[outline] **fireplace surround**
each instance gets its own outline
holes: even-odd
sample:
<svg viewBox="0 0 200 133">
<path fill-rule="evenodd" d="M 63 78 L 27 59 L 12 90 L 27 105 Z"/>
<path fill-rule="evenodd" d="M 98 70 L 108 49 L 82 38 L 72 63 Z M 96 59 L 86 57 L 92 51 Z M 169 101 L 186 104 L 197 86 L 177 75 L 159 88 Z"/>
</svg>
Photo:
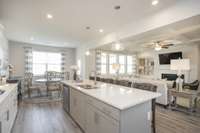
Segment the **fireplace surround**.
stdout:
<svg viewBox="0 0 200 133">
<path fill-rule="evenodd" d="M 174 81 L 178 78 L 177 74 L 174 74 L 162 73 L 161 76 L 162 79 L 167 79 L 169 81 Z M 181 78 L 184 79 L 184 75 L 182 75 Z"/>
</svg>

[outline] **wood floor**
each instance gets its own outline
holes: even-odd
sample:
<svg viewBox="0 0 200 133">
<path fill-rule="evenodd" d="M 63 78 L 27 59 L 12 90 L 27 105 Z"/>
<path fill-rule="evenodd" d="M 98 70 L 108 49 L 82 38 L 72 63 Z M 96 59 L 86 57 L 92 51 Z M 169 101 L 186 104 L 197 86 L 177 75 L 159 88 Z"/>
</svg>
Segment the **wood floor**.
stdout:
<svg viewBox="0 0 200 133">
<path fill-rule="evenodd" d="M 180 112 L 176 111 L 172 111 L 168 109 L 165 109 L 161 107 L 157 106 L 156 119 L 156 125 L 157 133 L 200 133 L 200 119 L 199 114 L 194 114 L 197 115 L 199 117 L 190 115 Z"/>
<path fill-rule="evenodd" d="M 12 133 L 81 133 L 80 129 L 77 126 L 71 119 L 63 110 L 62 108 L 62 104 L 59 102 L 53 102 L 49 103 L 36 104 L 30 103 L 21 103 L 19 107 L 19 111 L 13 128 Z M 156 127 L 157 133 L 200 133 L 200 117 L 190 116 L 183 113 L 168 110 L 161 107 L 157 106 L 156 119 Z"/>
<path fill-rule="evenodd" d="M 62 107 L 61 102 L 51 102 L 47 103 L 43 103 L 39 104 L 31 103 L 22 103 L 20 104 L 18 113 L 14 126 L 12 130 L 12 133 L 82 133 L 78 127 L 77 126 L 65 112 Z"/>
</svg>

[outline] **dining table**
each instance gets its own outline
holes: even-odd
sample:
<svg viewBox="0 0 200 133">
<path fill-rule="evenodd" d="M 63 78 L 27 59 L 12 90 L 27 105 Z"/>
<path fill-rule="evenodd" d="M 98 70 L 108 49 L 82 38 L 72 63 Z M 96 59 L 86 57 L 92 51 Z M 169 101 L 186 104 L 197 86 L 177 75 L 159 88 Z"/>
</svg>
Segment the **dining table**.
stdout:
<svg viewBox="0 0 200 133">
<path fill-rule="evenodd" d="M 59 82 L 63 80 L 60 78 L 54 78 L 50 79 L 43 78 L 35 80 L 35 82 L 41 83 L 52 82 Z"/>
</svg>

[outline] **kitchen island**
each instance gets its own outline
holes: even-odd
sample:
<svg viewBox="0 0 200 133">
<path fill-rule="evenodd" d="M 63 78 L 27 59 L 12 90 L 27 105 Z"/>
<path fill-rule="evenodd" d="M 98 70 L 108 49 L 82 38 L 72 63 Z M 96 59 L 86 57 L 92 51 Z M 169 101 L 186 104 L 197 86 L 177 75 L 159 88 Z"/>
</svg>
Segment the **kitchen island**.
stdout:
<svg viewBox="0 0 200 133">
<path fill-rule="evenodd" d="M 69 95 L 69 99 L 67 100 L 69 105 L 69 113 L 74 120 L 81 128 L 85 133 L 151 133 L 151 112 L 152 104 L 151 100 L 157 98 L 162 94 L 146 91 L 140 90 L 132 88 L 99 82 L 95 85 L 93 81 L 86 80 L 80 83 L 72 81 L 62 81 L 63 84 L 68 87 Z M 65 96 L 64 94 L 64 99 L 68 99 Z M 66 102 L 63 103 L 66 104 Z"/>
</svg>

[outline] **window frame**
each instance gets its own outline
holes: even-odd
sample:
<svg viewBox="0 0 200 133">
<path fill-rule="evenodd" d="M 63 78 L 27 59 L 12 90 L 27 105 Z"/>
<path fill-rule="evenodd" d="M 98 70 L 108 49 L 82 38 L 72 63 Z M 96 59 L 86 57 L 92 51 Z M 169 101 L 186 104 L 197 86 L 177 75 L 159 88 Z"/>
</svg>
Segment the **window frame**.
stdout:
<svg viewBox="0 0 200 133">
<path fill-rule="evenodd" d="M 60 52 L 44 51 L 34 50 L 32 56 L 33 54 L 32 58 L 33 58 L 32 64 L 32 68 L 33 70 L 32 71 L 34 76 L 41 76 L 46 75 L 44 74 L 48 71 L 55 71 L 53 70 L 47 70 L 49 69 L 49 65 L 59 65 L 60 69 L 58 72 L 62 72 L 62 53 Z M 44 53 L 46 57 L 45 56 L 46 59 L 44 63 L 35 63 L 34 60 L 34 52 L 43 53 Z M 60 63 L 48 63 L 48 54 L 61 54 L 59 55 L 60 57 Z M 34 73 L 34 65 L 45 65 L 45 70 L 43 74 L 39 73 L 41 74 L 38 74 Z"/>
<path fill-rule="evenodd" d="M 114 71 L 112 74 L 110 68 L 112 68 L 112 65 L 116 63 L 118 63 L 118 55 L 115 53 L 109 53 L 108 56 L 108 65 L 107 63 L 108 67 L 108 74 L 110 75 L 114 75 L 115 73 Z M 115 63 L 112 63 L 111 65 L 110 61 L 111 63 L 110 59 L 110 55 L 114 55 L 115 57 Z"/>
<path fill-rule="evenodd" d="M 101 55 L 101 75 L 106 75 L 108 72 L 108 65 L 107 65 L 109 61 L 108 58 L 108 53 L 104 52 L 102 52 Z M 104 63 L 102 64 L 102 54 L 105 54 L 106 59 L 106 63 Z M 102 65 L 104 65 L 106 66 L 106 73 L 102 73 Z"/>
<path fill-rule="evenodd" d="M 104 65 L 106 65 L 106 73 L 104 74 L 104 73 L 102 74 L 101 72 L 101 75 L 110 75 L 115 75 L 115 73 L 111 73 L 110 70 L 110 64 L 111 66 L 113 63 L 111 64 L 110 61 L 110 55 L 116 55 L 116 63 L 119 63 L 121 65 L 120 61 L 119 60 L 120 56 L 124 56 L 124 65 L 125 69 L 124 67 L 124 72 L 122 73 L 119 72 L 119 75 L 132 75 L 136 73 L 136 70 L 135 71 L 133 70 L 131 71 L 133 72 L 129 73 L 128 72 L 128 66 L 132 65 L 130 66 L 132 66 L 132 70 L 133 69 L 136 69 L 136 63 L 136 62 L 131 61 L 133 62 L 131 63 L 132 64 L 128 63 L 128 56 L 131 56 L 132 57 L 132 61 L 134 58 L 136 59 L 136 55 L 132 54 L 128 54 L 116 53 L 107 52 L 103 52 L 100 54 L 105 53 L 106 55 L 106 60 L 107 62 L 103 64 Z M 101 66 L 102 66 L 102 62 L 101 61 Z"/>
</svg>

